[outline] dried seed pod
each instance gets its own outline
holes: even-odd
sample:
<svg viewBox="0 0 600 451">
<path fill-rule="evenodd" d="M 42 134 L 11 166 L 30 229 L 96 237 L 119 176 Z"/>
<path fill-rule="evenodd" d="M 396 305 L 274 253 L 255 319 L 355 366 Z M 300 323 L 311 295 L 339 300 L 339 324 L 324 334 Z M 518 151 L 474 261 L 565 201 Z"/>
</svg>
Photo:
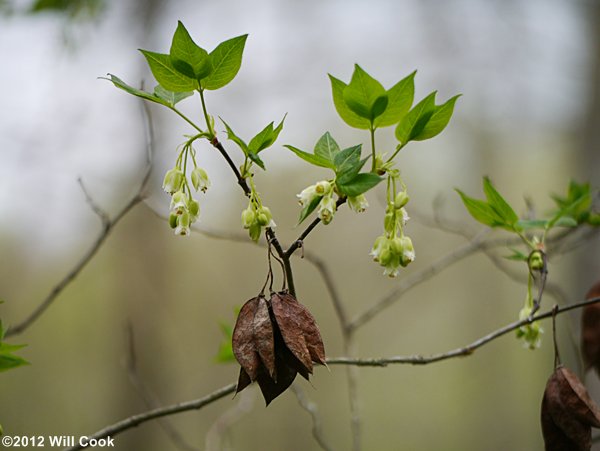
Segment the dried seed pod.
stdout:
<svg viewBox="0 0 600 451">
<path fill-rule="evenodd" d="M 576 451 L 589 451 L 591 447 L 591 427 L 600 427 L 600 409 L 590 397 L 585 387 L 573 372 L 562 366 L 558 366 L 548 381 L 543 398 L 541 415 L 542 429 L 547 451 L 571 450 Z"/>
<path fill-rule="evenodd" d="M 582 314 L 581 345 L 583 358 L 586 369 L 595 368 L 596 372 L 600 375 L 600 304 L 592 304 L 584 307 Z M 586 295 L 586 299 L 591 299 L 600 296 L 600 281 L 597 281 L 591 288 Z"/>
<path fill-rule="evenodd" d="M 325 353 L 320 333 L 314 319 L 306 307 L 302 306 L 293 296 L 286 292 L 273 293 L 269 302 L 262 294 L 246 302 L 240 311 L 233 333 L 232 346 L 235 357 L 241 365 L 236 393 L 242 390 L 255 381 L 258 383 L 267 405 L 289 387 L 298 373 L 308 380 L 313 368 L 313 362 L 325 365 Z"/>
<path fill-rule="evenodd" d="M 323 342 L 317 325 L 314 318 L 307 308 L 298 302 L 295 297 L 286 292 L 274 293 L 271 297 L 271 304 L 274 315 L 279 328 L 286 345 L 294 355 L 304 366 L 309 373 L 312 374 L 313 362 L 325 365 L 325 354 Z"/>
</svg>

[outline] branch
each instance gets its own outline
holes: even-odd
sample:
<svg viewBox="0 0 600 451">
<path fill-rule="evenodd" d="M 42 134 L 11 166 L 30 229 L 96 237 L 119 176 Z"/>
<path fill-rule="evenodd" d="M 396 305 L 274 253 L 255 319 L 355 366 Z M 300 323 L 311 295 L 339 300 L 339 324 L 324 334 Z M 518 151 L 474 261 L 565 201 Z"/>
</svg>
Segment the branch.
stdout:
<svg viewBox="0 0 600 451">
<path fill-rule="evenodd" d="M 150 420 L 192 410 L 197 410 L 218 400 L 234 392 L 236 387 L 236 383 L 232 383 L 219 389 L 204 397 L 194 400 L 154 409 L 140 414 L 134 415 L 107 427 L 89 436 L 89 439 L 98 439 L 112 437 L 120 433 L 137 426 Z M 77 445 L 71 448 L 67 448 L 63 451 L 75 451 L 87 448 L 87 446 Z"/>
<path fill-rule="evenodd" d="M 17 335 L 23 332 L 28 328 L 38 319 L 63 291 L 79 274 L 95 256 L 108 237 L 112 230 L 119 222 L 130 210 L 144 199 L 144 192 L 151 172 L 152 166 L 153 129 L 150 114 L 146 105 L 142 102 L 146 128 L 146 165 L 144 174 L 138 191 L 116 215 L 111 221 L 108 214 L 97 205 L 85 188 L 81 179 L 77 179 L 93 212 L 98 216 L 102 224 L 102 230 L 91 247 L 71 270 L 64 276 L 62 280 L 55 285 L 49 293 L 31 313 L 22 321 L 16 325 L 10 327 L 6 333 L 6 337 Z"/>
<path fill-rule="evenodd" d="M 205 451 L 220 451 L 226 448 L 222 443 L 222 438 L 228 430 L 232 428 L 235 423 L 239 421 L 252 410 L 255 399 L 255 391 L 244 391 L 239 395 L 237 404 L 227 410 L 219 417 L 215 421 L 207 432 L 205 440 Z"/>
<path fill-rule="evenodd" d="M 365 324 L 382 311 L 398 300 L 398 298 L 411 289 L 427 280 L 458 261 L 477 252 L 483 245 L 483 239 L 488 232 L 484 230 L 471 241 L 440 258 L 427 267 L 411 275 L 400 281 L 398 287 L 390 291 L 387 295 L 358 315 L 348 324 L 348 330 L 353 331 Z"/>
<path fill-rule="evenodd" d="M 596 297 L 588 300 L 557 308 L 524 320 L 516 321 L 484 336 L 466 346 L 448 351 L 444 353 L 436 354 L 429 356 L 416 355 L 408 356 L 398 356 L 389 358 L 373 359 L 359 359 L 344 357 L 326 359 L 328 364 L 340 364 L 360 366 L 367 366 L 384 367 L 390 364 L 406 364 L 421 365 L 433 363 L 451 358 L 467 356 L 472 354 L 475 350 L 500 337 L 525 325 L 530 324 L 535 321 L 551 317 L 555 311 L 556 315 L 591 304 L 600 303 L 600 297 Z"/>
<path fill-rule="evenodd" d="M 317 404 L 308 399 L 303 389 L 297 384 L 290 386 L 297 399 L 301 407 L 310 414 L 313 423 L 312 432 L 313 436 L 321 448 L 326 451 L 330 451 L 333 449 L 325 442 L 323 435 L 322 426 Z"/>
</svg>

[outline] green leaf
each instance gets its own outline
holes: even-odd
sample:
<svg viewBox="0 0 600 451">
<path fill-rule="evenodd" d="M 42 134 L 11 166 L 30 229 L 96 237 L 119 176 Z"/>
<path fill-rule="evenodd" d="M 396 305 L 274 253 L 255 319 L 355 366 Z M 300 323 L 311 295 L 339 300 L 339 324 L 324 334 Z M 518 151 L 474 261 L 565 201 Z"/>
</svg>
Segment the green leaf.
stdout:
<svg viewBox="0 0 600 451">
<path fill-rule="evenodd" d="M 314 211 L 321 201 L 323 197 L 322 196 L 318 196 L 314 198 L 313 198 L 309 204 L 305 205 L 300 214 L 299 220 L 298 224 L 300 224 Z"/>
<path fill-rule="evenodd" d="M 266 169 L 264 163 L 258 155 L 258 154 L 255 153 L 249 150 L 247 154 L 247 155 L 249 158 L 251 160 L 264 170 Z"/>
<path fill-rule="evenodd" d="M 0 320 L 0 372 L 28 364 L 26 360 L 20 357 L 13 354 L 13 352 L 20 349 L 26 345 L 10 345 L 6 343 L 1 342 L 4 336 L 4 329 Z"/>
<path fill-rule="evenodd" d="M 395 131 L 395 135 L 399 142 L 403 145 L 412 140 L 421 133 L 434 112 L 436 92 L 432 92 L 411 109 L 403 118 L 399 123 Z"/>
<path fill-rule="evenodd" d="M 345 122 L 350 126 L 355 128 L 368 130 L 371 125 L 369 120 L 361 117 L 351 110 L 345 102 L 343 93 L 347 86 L 345 83 L 329 74 L 332 90 L 332 94 L 333 100 L 336 110 L 341 118 Z"/>
<path fill-rule="evenodd" d="M 529 256 L 523 253 L 516 249 L 510 248 L 511 252 L 513 253 L 507 256 L 503 257 L 510 260 L 521 261 L 528 261 L 529 257 Z"/>
<path fill-rule="evenodd" d="M 456 189 L 457 193 L 461 196 L 462 201 L 469 212 L 474 219 L 490 227 L 495 227 L 503 224 L 501 219 L 493 208 L 485 201 L 472 198 L 468 196 L 460 190 Z"/>
<path fill-rule="evenodd" d="M 550 221 L 550 227 L 561 217 L 567 215 L 573 217 L 579 224 L 584 223 L 590 223 L 591 214 L 590 210 L 592 203 L 592 198 L 589 183 L 579 184 L 572 180 L 569 185 L 567 196 L 563 198 L 556 195 L 552 196 L 559 209 Z"/>
<path fill-rule="evenodd" d="M 436 136 L 444 130 L 453 114 L 455 104 L 460 95 L 456 95 L 443 104 L 434 107 L 433 113 L 429 118 L 426 124 L 420 132 L 411 139 L 416 141 L 420 141 L 432 138 Z"/>
<path fill-rule="evenodd" d="M 219 119 L 222 121 L 226 128 L 227 136 L 228 134 L 228 139 L 232 141 L 238 145 L 246 156 L 250 157 L 249 154 L 249 150 L 248 146 L 241 138 L 237 136 L 229 125 L 221 118 Z"/>
<path fill-rule="evenodd" d="M 193 95 L 193 91 L 185 92 L 174 92 L 167 90 L 163 87 L 161 85 L 157 85 L 154 90 L 154 95 L 165 102 L 169 106 L 173 107 L 179 102 L 184 99 Z"/>
<path fill-rule="evenodd" d="M 280 123 L 275 129 L 273 128 L 274 122 L 272 122 L 269 124 L 260 132 L 254 137 L 251 140 L 248 145 L 248 149 L 252 152 L 254 152 L 257 154 L 261 151 L 271 146 L 276 140 L 283 127 L 285 116 Z"/>
<path fill-rule="evenodd" d="M 314 150 L 314 154 L 320 156 L 324 158 L 330 162 L 333 162 L 336 155 L 339 153 L 340 149 L 337 143 L 330 134 L 329 132 L 326 132 L 318 141 L 315 146 Z"/>
<path fill-rule="evenodd" d="M 387 91 L 388 102 L 387 107 L 383 113 L 375 119 L 374 124 L 377 128 L 390 126 L 398 123 L 406 114 L 409 111 L 414 99 L 414 78 L 416 74 L 416 71 L 414 71 Z"/>
<path fill-rule="evenodd" d="M 349 182 L 345 184 L 340 184 L 338 180 L 337 187 L 341 192 L 349 197 L 353 197 L 357 196 L 366 192 L 375 186 L 383 180 L 383 178 L 373 173 L 362 173 L 357 175 Z"/>
<path fill-rule="evenodd" d="M 192 78 L 182 74 L 177 70 L 176 70 L 171 61 L 170 55 L 157 53 L 140 49 L 140 52 L 144 55 L 157 82 L 166 89 L 175 92 L 185 92 L 192 91 L 198 88 L 198 82 Z"/>
<path fill-rule="evenodd" d="M 222 363 L 226 363 L 235 361 L 235 357 L 233 353 L 232 346 L 232 341 L 233 327 L 225 322 L 220 322 L 219 326 L 223 335 L 223 339 L 219 346 L 218 354 L 215 357 L 215 361 Z"/>
<path fill-rule="evenodd" d="M 496 212 L 504 224 L 511 226 L 516 224 L 519 219 L 517 215 L 512 208 L 498 192 L 493 186 L 489 178 L 484 176 L 483 183 L 483 189 L 489 204 Z"/>
<path fill-rule="evenodd" d="M 382 85 L 361 68 L 358 64 L 355 64 L 355 69 L 350 82 L 343 90 L 343 99 L 346 105 L 355 113 L 359 116 L 369 120 L 370 123 L 384 112 L 388 104 L 388 100 L 386 92 Z"/>
<path fill-rule="evenodd" d="M 524 231 L 532 229 L 542 229 L 546 228 L 548 224 L 548 220 L 542 219 L 532 219 L 528 220 L 518 220 L 515 226 Z"/>
<path fill-rule="evenodd" d="M 109 73 L 107 74 L 109 78 L 103 77 L 99 77 L 99 78 L 110 81 L 118 88 L 123 90 L 132 95 L 157 103 L 167 106 L 169 106 L 166 100 L 160 98 L 155 95 L 142 90 L 137 89 L 127 84 L 119 78 Z"/>
<path fill-rule="evenodd" d="M 283 145 L 287 148 L 293 152 L 299 157 L 311 164 L 322 167 L 326 168 L 335 169 L 333 163 L 327 160 L 323 157 L 318 155 L 311 154 L 303 151 L 293 146 L 289 145 Z"/>
<path fill-rule="evenodd" d="M 212 73 L 201 82 L 202 88 L 210 90 L 216 90 L 226 85 L 233 80 L 237 74 L 241 66 L 242 58 L 246 40 L 249 35 L 245 34 L 228 40 L 221 43 L 211 52 L 209 56 L 212 67 Z"/>
<path fill-rule="evenodd" d="M 345 149 L 339 152 L 335 157 L 333 162 L 335 167 L 336 172 L 343 172 L 349 168 L 356 165 L 360 160 L 362 145 L 361 144 Z"/>
<path fill-rule="evenodd" d="M 212 67 L 208 53 L 194 42 L 181 21 L 178 21 L 178 25 L 173 37 L 170 52 L 171 63 L 176 70 L 182 74 L 193 79 L 199 80 L 209 75 L 212 71 Z"/>
<path fill-rule="evenodd" d="M 350 183 L 360 171 L 366 162 L 370 157 L 370 155 L 352 165 L 336 171 L 336 183 L 342 185 Z"/>
</svg>

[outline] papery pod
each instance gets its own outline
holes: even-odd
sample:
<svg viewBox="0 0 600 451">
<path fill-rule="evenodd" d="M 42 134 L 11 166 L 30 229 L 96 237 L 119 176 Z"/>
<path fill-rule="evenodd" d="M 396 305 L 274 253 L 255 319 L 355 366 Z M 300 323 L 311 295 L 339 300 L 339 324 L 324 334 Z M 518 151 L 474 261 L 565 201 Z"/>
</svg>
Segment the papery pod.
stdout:
<svg viewBox="0 0 600 451">
<path fill-rule="evenodd" d="M 581 347 L 586 371 L 593 367 L 600 376 L 600 304 L 592 304 L 584 307 L 582 312 Z M 591 288 L 586 295 L 586 299 L 591 299 L 596 297 L 600 297 L 600 281 L 597 281 Z"/>
<path fill-rule="evenodd" d="M 591 449 L 591 427 L 600 427 L 600 409 L 590 397 L 585 387 L 573 372 L 562 366 L 558 366 L 548 381 L 544 394 L 541 413 L 542 429 L 546 446 L 546 451 L 570 450 L 575 451 L 586 451 Z"/>
<path fill-rule="evenodd" d="M 312 374 L 313 362 L 325 365 L 325 351 L 320 332 L 314 318 L 307 308 L 301 304 L 290 294 L 286 292 L 273 293 L 271 297 L 271 306 L 279 329 L 287 347 L 302 364 L 310 374 Z"/>
</svg>

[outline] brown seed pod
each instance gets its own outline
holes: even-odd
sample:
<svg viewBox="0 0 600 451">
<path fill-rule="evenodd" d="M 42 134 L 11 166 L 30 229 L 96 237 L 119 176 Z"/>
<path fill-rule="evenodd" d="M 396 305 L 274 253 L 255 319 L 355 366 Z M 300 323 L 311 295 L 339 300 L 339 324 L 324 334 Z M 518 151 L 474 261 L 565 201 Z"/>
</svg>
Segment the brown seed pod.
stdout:
<svg viewBox="0 0 600 451">
<path fill-rule="evenodd" d="M 592 304 L 584 307 L 582 314 L 581 345 L 582 353 L 586 371 L 593 367 L 600 376 L 600 304 Z M 586 295 L 586 299 L 591 299 L 600 296 L 600 281 L 597 281 L 590 289 Z"/>
<path fill-rule="evenodd" d="M 591 449 L 591 427 L 600 427 L 600 409 L 590 397 L 585 387 L 573 372 L 562 366 L 558 366 L 548 381 L 544 394 L 541 414 L 542 430 L 547 451 L 571 450 L 576 451 L 587 451 Z"/>
<path fill-rule="evenodd" d="M 325 353 L 320 333 L 313 317 L 308 310 L 287 292 L 273 293 L 269 301 L 262 294 L 246 302 L 241 309 L 233 332 L 232 345 L 234 354 L 241 366 L 236 394 L 256 380 L 260 388 L 267 405 L 289 387 L 299 372 L 307 381 L 313 369 L 313 362 L 325 365 Z"/>
<path fill-rule="evenodd" d="M 313 362 L 325 365 L 325 351 L 320 332 L 314 318 L 307 308 L 298 302 L 295 297 L 286 292 L 274 293 L 271 297 L 271 304 L 274 315 L 286 345 L 290 350 L 306 368 L 308 372 L 312 374 Z"/>
</svg>

